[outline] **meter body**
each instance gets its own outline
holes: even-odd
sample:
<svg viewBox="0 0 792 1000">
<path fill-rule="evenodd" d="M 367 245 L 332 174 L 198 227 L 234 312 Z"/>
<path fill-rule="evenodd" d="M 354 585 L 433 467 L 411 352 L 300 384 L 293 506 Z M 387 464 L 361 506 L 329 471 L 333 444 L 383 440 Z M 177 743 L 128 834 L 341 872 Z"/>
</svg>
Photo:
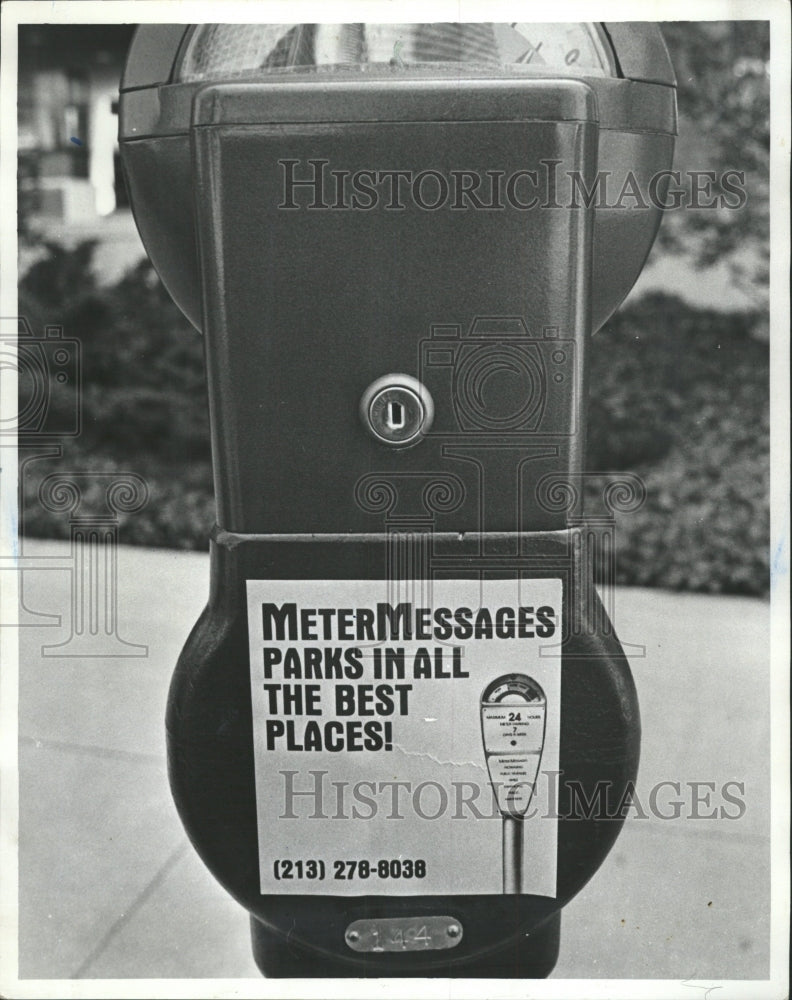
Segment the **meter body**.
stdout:
<svg viewBox="0 0 792 1000">
<path fill-rule="evenodd" d="M 177 805 L 194 845 L 218 879 L 251 913 L 255 958 L 267 975 L 373 975 L 544 976 L 556 961 L 561 906 L 589 880 L 617 836 L 623 815 L 564 817 L 572 783 L 593 794 L 599 782 L 627 796 L 638 764 L 639 712 L 628 664 L 590 582 L 592 569 L 580 525 L 540 487 L 575 480 L 584 470 L 587 341 L 630 289 L 651 246 L 662 214 L 658 204 L 613 203 L 626 184 L 646 191 L 671 162 L 675 124 L 674 77 L 657 27 L 644 25 L 146 25 L 135 36 L 122 83 L 119 134 L 135 217 L 151 259 L 180 308 L 205 337 L 218 521 L 212 540 L 212 595 L 176 666 L 168 710 L 169 772 Z M 433 704 L 416 637 L 432 619 L 434 678 L 455 678 L 452 714 L 466 713 L 479 774 L 488 775 L 503 830 L 503 870 L 473 887 L 423 858 L 365 858 L 352 887 L 331 878 L 349 857 L 349 835 L 341 833 L 336 853 L 307 817 L 289 828 L 308 854 L 283 856 L 270 775 L 325 773 L 311 761 L 369 762 L 373 779 L 409 766 L 409 741 L 438 719 L 419 707 Z M 407 673 L 376 676 L 416 683 L 366 687 L 337 683 L 378 671 L 382 635 L 405 639 L 409 658 Z M 540 766 L 558 775 L 556 812 L 539 827 L 527 821 Z M 559 630 L 540 681 L 522 668 L 521 654 L 551 618 Z M 346 667 L 307 667 L 318 612 L 328 641 L 345 641 Z M 474 586 L 501 599 L 499 623 L 461 631 Z M 497 749 L 499 716 L 512 701 L 535 720 L 514 725 L 514 747 Z M 377 632 L 381 607 L 418 614 L 410 631 Z M 530 830 L 537 830 L 553 879 L 533 879 Z M 479 640 L 489 637 L 515 669 L 507 672 Z M 315 878 L 291 878 L 295 862 L 314 862 Z M 291 635 L 293 606 L 314 624 Z M 434 587 L 436 598 L 402 599 L 417 588 Z M 325 722 L 319 700 L 335 704 L 335 717 Z M 457 741 L 450 721 L 437 747 Z M 437 679 L 440 710 L 452 687 Z M 510 581 L 526 597 L 502 598 Z M 391 597 L 366 604 L 377 587 Z"/>
</svg>

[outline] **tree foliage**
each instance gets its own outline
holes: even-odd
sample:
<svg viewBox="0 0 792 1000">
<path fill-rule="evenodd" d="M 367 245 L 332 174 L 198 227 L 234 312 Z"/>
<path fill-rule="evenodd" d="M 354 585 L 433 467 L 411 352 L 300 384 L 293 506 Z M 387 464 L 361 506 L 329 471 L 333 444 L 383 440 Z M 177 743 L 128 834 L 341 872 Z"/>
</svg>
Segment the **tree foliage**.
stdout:
<svg viewBox="0 0 792 1000">
<path fill-rule="evenodd" d="M 690 256 L 695 266 L 706 267 L 725 260 L 735 280 L 746 290 L 760 290 L 766 285 L 769 256 L 769 164 L 770 130 L 769 71 L 770 46 L 768 21 L 732 21 L 728 22 L 664 22 L 662 28 L 676 72 L 678 85 L 679 131 L 675 161 L 676 170 L 713 170 L 719 179 L 725 170 L 737 170 L 745 175 L 746 205 L 738 210 L 685 209 L 668 214 L 661 229 L 661 246 Z M 713 187 L 714 195 L 723 190 L 717 179 Z"/>
</svg>

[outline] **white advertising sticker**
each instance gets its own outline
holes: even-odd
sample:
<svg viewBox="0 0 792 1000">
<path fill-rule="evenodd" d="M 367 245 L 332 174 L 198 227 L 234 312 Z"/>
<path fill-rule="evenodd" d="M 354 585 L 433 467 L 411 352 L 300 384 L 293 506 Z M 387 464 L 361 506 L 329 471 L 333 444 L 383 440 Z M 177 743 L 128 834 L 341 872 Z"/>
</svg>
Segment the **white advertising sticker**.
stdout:
<svg viewBox="0 0 792 1000">
<path fill-rule="evenodd" d="M 440 580 L 415 582 L 413 599 L 389 596 L 386 581 L 248 580 L 247 593 L 261 892 L 270 894 L 387 895 L 499 894 L 504 891 L 556 897 L 557 797 L 560 715 L 562 583 L 559 579 Z"/>
</svg>

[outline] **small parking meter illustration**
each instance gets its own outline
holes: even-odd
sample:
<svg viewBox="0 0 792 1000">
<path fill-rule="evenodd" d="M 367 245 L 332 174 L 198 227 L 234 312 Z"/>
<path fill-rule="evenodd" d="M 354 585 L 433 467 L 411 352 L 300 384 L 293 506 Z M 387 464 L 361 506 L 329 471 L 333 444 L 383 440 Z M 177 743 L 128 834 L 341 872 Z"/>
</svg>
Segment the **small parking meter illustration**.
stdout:
<svg viewBox="0 0 792 1000">
<path fill-rule="evenodd" d="M 542 756 L 545 730 L 546 698 L 538 684 L 528 676 L 515 674 L 499 678 L 489 684 L 481 696 L 481 718 L 483 742 L 490 778 L 503 819 L 503 890 L 505 894 L 519 894 L 522 890 L 523 844 L 524 820 L 530 806 Z"/>
<path fill-rule="evenodd" d="M 217 513 L 211 544 L 211 593 L 174 672 L 167 712 L 169 774 L 174 798 L 191 841 L 215 877 L 250 913 L 254 957 L 266 976 L 548 976 L 557 960 L 562 908 L 596 872 L 619 833 L 625 813 L 573 815 L 572 786 L 628 803 L 638 764 L 641 723 L 630 668 L 591 583 L 592 567 L 579 523 L 556 495 L 584 471 L 588 344 L 639 275 L 659 227 L 676 131 L 675 80 L 660 31 L 652 24 L 445 24 L 143 25 L 132 42 L 120 90 L 120 146 L 137 226 L 161 280 L 205 341 Z"/>
</svg>

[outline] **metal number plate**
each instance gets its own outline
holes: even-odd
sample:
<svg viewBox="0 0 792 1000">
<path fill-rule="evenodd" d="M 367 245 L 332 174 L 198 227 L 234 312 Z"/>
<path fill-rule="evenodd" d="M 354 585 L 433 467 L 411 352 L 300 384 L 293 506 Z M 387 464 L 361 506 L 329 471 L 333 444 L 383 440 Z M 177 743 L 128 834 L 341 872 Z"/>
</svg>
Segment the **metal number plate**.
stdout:
<svg viewBox="0 0 792 1000">
<path fill-rule="evenodd" d="M 459 944 L 463 935 L 462 925 L 452 917 L 444 916 L 387 918 L 373 920 L 357 920 L 350 924 L 345 933 L 345 939 L 348 946 L 358 952 L 405 952 L 449 949 Z"/>
</svg>

